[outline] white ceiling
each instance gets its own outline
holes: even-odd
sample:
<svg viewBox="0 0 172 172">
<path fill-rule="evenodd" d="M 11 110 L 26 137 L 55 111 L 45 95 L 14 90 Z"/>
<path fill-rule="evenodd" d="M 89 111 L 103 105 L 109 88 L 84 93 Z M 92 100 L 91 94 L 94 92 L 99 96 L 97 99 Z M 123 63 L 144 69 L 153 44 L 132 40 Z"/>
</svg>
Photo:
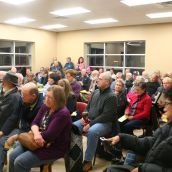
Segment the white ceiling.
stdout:
<svg viewBox="0 0 172 172">
<path fill-rule="evenodd" d="M 120 3 L 120 0 L 35 0 L 35 1 L 19 6 L 10 5 L 2 2 L 0 2 L 0 23 L 4 23 L 4 21 L 13 18 L 21 17 L 23 16 L 31 18 L 36 19 L 36 21 L 26 24 L 20 26 L 22 26 L 39 29 L 42 25 L 58 24 L 62 24 L 68 26 L 68 27 L 61 29 L 53 30 L 58 32 L 65 31 L 96 28 L 109 27 L 119 26 L 134 25 L 146 24 L 159 23 L 172 22 L 172 18 L 150 19 L 144 15 L 148 13 L 161 12 L 172 11 L 172 5 L 166 6 L 162 6 L 158 4 L 130 7 Z M 66 17 L 56 17 L 48 12 L 52 11 L 65 8 L 79 7 L 78 6 L 84 7 L 92 12 L 83 14 L 70 16 Z M 120 22 L 115 23 L 95 25 L 90 25 L 82 21 L 94 19 L 98 19 L 101 18 L 115 18 Z"/>
</svg>

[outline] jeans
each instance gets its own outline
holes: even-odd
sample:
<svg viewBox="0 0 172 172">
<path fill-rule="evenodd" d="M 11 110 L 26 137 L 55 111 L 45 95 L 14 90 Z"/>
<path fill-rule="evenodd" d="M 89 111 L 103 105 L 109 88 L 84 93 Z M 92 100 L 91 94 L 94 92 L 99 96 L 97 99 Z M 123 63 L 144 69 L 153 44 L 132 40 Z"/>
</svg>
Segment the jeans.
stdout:
<svg viewBox="0 0 172 172">
<path fill-rule="evenodd" d="M 88 129 L 88 130 L 86 134 L 87 138 L 87 146 L 85 154 L 85 161 L 92 161 L 93 158 L 95 154 L 99 137 L 104 136 L 105 136 L 110 133 L 111 133 L 112 129 L 112 123 L 97 123 L 93 125 Z M 81 120 L 79 120 L 73 123 L 73 124 L 77 126 L 79 129 L 82 134 L 83 126 L 81 122 Z"/>
<path fill-rule="evenodd" d="M 3 172 L 4 161 L 6 156 L 7 156 L 7 151 L 4 147 L 5 143 L 9 137 L 13 135 L 18 134 L 19 130 L 18 129 L 14 129 L 9 135 L 5 135 L 1 137 L 0 138 L 0 172 Z"/>
<path fill-rule="evenodd" d="M 125 133 L 129 134 L 133 134 L 133 130 L 136 129 L 138 129 L 142 126 L 147 124 L 148 122 L 148 120 L 144 120 L 134 119 L 130 121 L 129 121 L 123 126 L 123 130 L 121 130 Z"/>
<path fill-rule="evenodd" d="M 56 160 L 40 160 L 32 151 L 26 150 L 19 142 L 17 146 L 14 150 L 13 150 L 9 156 L 9 172 L 30 172 L 31 168 L 33 167 L 37 167 L 44 164 L 49 164 Z"/>
</svg>

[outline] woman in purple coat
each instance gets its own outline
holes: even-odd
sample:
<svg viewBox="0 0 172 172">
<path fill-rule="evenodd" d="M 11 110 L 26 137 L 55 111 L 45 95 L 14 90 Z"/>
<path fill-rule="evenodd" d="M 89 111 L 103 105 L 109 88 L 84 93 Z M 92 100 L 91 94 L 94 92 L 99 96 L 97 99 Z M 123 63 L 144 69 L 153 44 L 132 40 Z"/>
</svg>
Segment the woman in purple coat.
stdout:
<svg viewBox="0 0 172 172">
<path fill-rule="evenodd" d="M 25 148 L 20 144 L 14 149 L 10 155 L 9 160 L 9 172 L 30 172 L 31 168 L 34 167 L 39 166 L 43 164 L 50 163 L 59 158 L 63 157 L 69 145 L 70 133 L 72 123 L 71 121 L 70 114 L 68 110 L 65 105 L 66 101 L 64 91 L 62 87 L 55 85 L 49 88 L 45 97 L 45 104 L 41 108 L 37 115 L 32 123 L 31 129 L 34 134 L 34 141 L 42 147 L 34 151 L 31 151 Z"/>
</svg>

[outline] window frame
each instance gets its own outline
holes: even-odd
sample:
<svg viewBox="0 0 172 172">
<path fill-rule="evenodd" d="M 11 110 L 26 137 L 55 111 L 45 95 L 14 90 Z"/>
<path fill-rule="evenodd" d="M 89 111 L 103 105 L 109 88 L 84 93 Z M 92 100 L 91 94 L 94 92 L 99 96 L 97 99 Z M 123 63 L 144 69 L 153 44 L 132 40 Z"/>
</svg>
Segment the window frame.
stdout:
<svg viewBox="0 0 172 172">
<path fill-rule="evenodd" d="M 134 41 L 121 41 L 105 42 L 88 42 L 84 43 L 85 55 L 87 58 L 87 65 L 93 68 L 104 68 L 104 70 L 108 70 L 112 68 L 116 69 L 117 70 L 121 70 L 123 74 L 125 73 L 125 69 L 128 68 L 132 70 L 145 70 L 145 49 L 146 41 L 144 40 L 136 40 L 138 41 L 132 40 Z M 127 56 L 143 56 L 144 60 L 144 66 L 142 67 L 133 67 L 135 66 L 127 67 L 126 64 L 126 60 Z M 127 54 L 127 44 L 128 42 L 132 43 L 132 42 L 136 44 L 136 42 L 144 43 L 144 53 L 138 54 L 140 53 L 136 54 L 133 53 Z M 121 54 L 107 54 L 106 51 L 106 46 L 108 43 L 113 44 L 114 42 L 114 45 L 118 43 L 121 44 L 122 42 L 123 46 L 123 53 Z M 107 66 L 106 63 L 106 57 L 108 56 L 122 56 L 122 64 L 124 65 L 118 66 Z M 86 52 L 92 52 L 89 50 L 90 44 L 103 44 L 103 54 L 92 54 Z M 97 65 L 91 66 L 89 64 L 89 58 L 93 56 L 103 56 L 103 65 L 101 66 L 95 66 Z"/>
<path fill-rule="evenodd" d="M 0 42 L 9 42 L 11 45 L 11 52 L 0 52 L 0 55 L 8 55 L 12 56 L 11 65 L 0 65 L 0 70 L 8 70 L 12 68 L 10 67 L 22 67 L 31 68 L 32 66 L 32 52 L 33 42 L 22 41 L 14 40 L 8 40 L 0 39 Z M 19 63 L 17 66 L 16 61 L 16 56 L 20 55 L 18 56 L 22 55 L 20 56 L 27 56 L 31 57 L 29 59 L 29 64 L 20 65 Z M 26 48 L 28 48 L 28 52 L 24 53 L 17 53 L 15 50 L 16 46 L 17 48 L 16 44 L 18 43 L 22 43 L 20 44 L 24 43 L 26 44 Z"/>
</svg>

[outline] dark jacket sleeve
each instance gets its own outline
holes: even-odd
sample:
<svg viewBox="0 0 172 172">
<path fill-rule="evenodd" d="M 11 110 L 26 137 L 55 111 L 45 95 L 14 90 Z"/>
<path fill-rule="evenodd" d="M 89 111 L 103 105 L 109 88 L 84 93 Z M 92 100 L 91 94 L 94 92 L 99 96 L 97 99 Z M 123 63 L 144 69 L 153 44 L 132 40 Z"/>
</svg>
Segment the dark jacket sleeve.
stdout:
<svg viewBox="0 0 172 172">
<path fill-rule="evenodd" d="M 68 99 L 67 104 L 68 105 L 66 105 L 71 115 L 75 110 L 76 112 L 76 104 L 77 100 L 75 96 L 76 95 L 71 95 Z"/>
<path fill-rule="evenodd" d="M 146 163 L 142 164 L 139 168 L 139 172 L 172 172 L 172 168 L 167 168 L 160 166 L 156 164 L 149 163 Z"/>
<path fill-rule="evenodd" d="M 121 134 L 123 133 L 119 134 L 120 139 L 120 143 L 123 148 L 125 149 L 134 151 L 137 155 L 138 154 L 145 156 L 148 152 L 149 150 L 152 146 L 154 142 L 154 139 L 156 138 L 152 137 L 139 138 L 136 136 L 129 135 L 127 134 Z"/>
<path fill-rule="evenodd" d="M 117 105 L 116 96 L 114 95 L 115 96 L 110 96 L 109 98 L 105 100 L 103 109 L 102 113 L 93 120 L 91 120 L 90 124 L 91 126 L 95 124 L 96 123 L 105 123 L 111 121 L 113 122 L 114 120 L 117 116 Z"/>
<path fill-rule="evenodd" d="M 1 128 L 1 131 L 5 134 L 3 135 L 7 135 L 15 128 L 16 128 L 18 122 L 20 110 L 21 104 L 21 98 L 19 94 L 20 93 L 16 93 L 16 95 L 14 96 L 9 96 L 7 102 L 8 102 L 8 106 L 6 106 L 6 109 L 0 109 L 2 110 L 1 113 L 9 113 L 9 116 L 5 121 Z M 7 111 L 9 112 L 6 112 Z"/>
<path fill-rule="evenodd" d="M 171 168 L 172 166 L 172 157 L 171 159 L 172 151 L 172 136 L 169 137 L 161 142 L 161 143 L 156 146 L 156 148 L 154 148 L 151 154 L 152 156 L 152 160 L 150 157 L 150 161 L 154 163 L 158 164 L 162 166 L 169 167 Z"/>
</svg>

